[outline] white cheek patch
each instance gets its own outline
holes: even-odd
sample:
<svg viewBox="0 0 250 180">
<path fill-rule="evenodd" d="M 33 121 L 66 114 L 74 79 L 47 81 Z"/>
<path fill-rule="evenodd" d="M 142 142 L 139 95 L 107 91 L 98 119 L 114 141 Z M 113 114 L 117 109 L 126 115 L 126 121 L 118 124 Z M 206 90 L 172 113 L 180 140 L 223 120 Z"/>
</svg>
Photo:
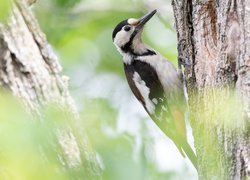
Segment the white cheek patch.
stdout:
<svg viewBox="0 0 250 180">
<path fill-rule="evenodd" d="M 139 20 L 134 18 L 130 18 L 129 20 L 128 18 L 128 22 L 129 24 L 134 26 L 138 24 L 139 22 Z"/>
<path fill-rule="evenodd" d="M 141 78 L 140 76 L 136 71 L 133 76 L 133 81 L 134 81 L 136 86 L 138 89 L 144 100 L 147 111 L 151 114 L 154 114 L 155 108 L 154 104 L 153 103 L 150 99 L 149 96 L 150 90 L 146 85 L 145 83 Z"/>
<path fill-rule="evenodd" d="M 128 41 L 129 43 L 130 38 L 130 34 L 129 36 L 128 33 L 123 30 L 121 30 L 121 31 L 117 33 L 115 39 L 114 38 L 114 43 L 117 47 L 121 47 L 125 45 Z"/>
</svg>

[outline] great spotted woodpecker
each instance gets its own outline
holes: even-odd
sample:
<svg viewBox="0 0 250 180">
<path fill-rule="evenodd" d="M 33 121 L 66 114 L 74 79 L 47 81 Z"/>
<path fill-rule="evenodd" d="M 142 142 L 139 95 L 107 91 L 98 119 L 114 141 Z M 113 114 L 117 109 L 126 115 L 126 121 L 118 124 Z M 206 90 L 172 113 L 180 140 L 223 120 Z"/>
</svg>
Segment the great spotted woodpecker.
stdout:
<svg viewBox="0 0 250 180">
<path fill-rule="evenodd" d="M 186 105 L 186 103 L 184 95 L 182 79 L 173 64 L 167 60 L 160 54 L 142 42 L 141 37 L 144 25 L 151 19 L 156 12 L 155 10 L 138 19 L 131 18 L 120 22 L 115 28 L 112 35 L 113 41 L 117 49 L 123 57 L 124 69 L 128 83 L 134 95 L 144 107 L 151 118 L 156 124 L 175 144 L 182 155 L 186 154 L 196 168 L 196 156 L 189 144 L 188 145 L 186 134 L 186 126 L 184 116 Z"/>
</svg>

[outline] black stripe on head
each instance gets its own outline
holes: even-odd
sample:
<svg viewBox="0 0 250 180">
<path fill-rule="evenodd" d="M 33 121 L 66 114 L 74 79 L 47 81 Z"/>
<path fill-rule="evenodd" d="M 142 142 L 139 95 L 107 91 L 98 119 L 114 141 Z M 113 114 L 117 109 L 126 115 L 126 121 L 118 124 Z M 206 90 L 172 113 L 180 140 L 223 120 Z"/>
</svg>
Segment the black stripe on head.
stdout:
<svg viewBox="0 0 250 180">
<path fill-rule="evenodd" d="M 123 21 L 118 24 L 115 28 L 112 34 L 112 36 L 113 42 L 116 35 L 125 25 L 129 25 L 128 20 L 129 19 L 127 19 Z"/>
</svg>

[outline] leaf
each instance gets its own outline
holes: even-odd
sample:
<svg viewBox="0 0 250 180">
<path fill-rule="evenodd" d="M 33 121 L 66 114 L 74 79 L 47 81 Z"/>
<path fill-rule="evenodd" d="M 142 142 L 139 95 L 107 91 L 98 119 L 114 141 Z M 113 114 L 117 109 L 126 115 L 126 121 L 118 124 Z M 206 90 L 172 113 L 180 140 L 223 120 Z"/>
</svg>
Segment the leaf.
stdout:
<svg viewBox="0 0 250 180">
<path fill-rule="evenodd" d="M 7 17 L 8 18 L 10 10 L 11 4 L 12 3 L 8 0 L 0 0 L 0 22 L 2 22 L 6 21 Z"/>
</svg>

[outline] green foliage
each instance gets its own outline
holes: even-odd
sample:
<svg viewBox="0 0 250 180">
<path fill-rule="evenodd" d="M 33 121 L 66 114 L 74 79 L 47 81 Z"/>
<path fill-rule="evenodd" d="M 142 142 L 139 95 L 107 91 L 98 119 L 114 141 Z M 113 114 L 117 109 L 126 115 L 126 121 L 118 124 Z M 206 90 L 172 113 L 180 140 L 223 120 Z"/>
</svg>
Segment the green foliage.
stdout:
<svg viewBox="0 0 250 180">
<path fill-rule="evenodd" d="M 218 179 L 229 179 L 228 174 L 223 174 L 224 170 L 230 168 L 235 163 L 234 159 L 229 158 L 231 153 L 235 151 L 235 144 L 238 144 L 234 139 L 236 134 L 240 135 L 244 134 L 246 130 L 244 122 L 244 114 L 241 99 L 241 95 L 233 89 L 229 87 L 212 87 L 201 90 L 199 93 L 194 93 L 189 99 L 191 110 L 190 119 L 193 123 L 193 130 L 197 146 L 200 149 L 197 149 L 201 163 L 201 165 L 206 167 L 200 167 L 201 170 L 207 170 L 201 174 L 210 177 L 215 177 Z M 218 177 L 218 175 L 222 175 L 224 177 Z"/>
<path fill-rule="evenodd" d="M 53 1 L 57 7 L 58 6 L 64 8 L 69 8 L 75 5 L 81 1 L 79 0 L 53 0 Z"/>
<path fill-rule="evenodd" d="M 71 179 L 80 179 L 85 176 L 88 179 L 92 179 L 94 174 L 90 173 L 92 159 L 83 159 L 86 157 L 82 157 L 82 166 L 73 169 L 68 163 L 63 150 L 58 140 L 58 133 L 66 131 L 71 132 L 75 135 L 77 141 L 81 145 L 80 139 L 86 139 L 84 134 L 79 135 L 78 130 L 66 110 L 58 108 L 54 103 L 43 110 L 43 119 L 33 119 L 31 115 L 26 113 L 21 104 L 8 94 L 1 92 L 0 97 L 1 102 L 0 104 L 1 110 L 0 117 L 1 121 L 0 132 L 0 139 L 1 143 L 0 152 L 0 179 L 35 179 L 39 180 L 50 179 L 56 180 Z M 84 148 L 80 149 L 81 153 L 86 155 L 89 158 L 93 150 L 89 149 Z"/>
<path fill-rule="evenodd" d="M 5 22 L 7 17 L 9 16 L 9 15 L 11 4 L 10 0 L 1 0 L 0 3 L 0 22 Z"/>
<path fill-rule="evenodd" d="M 30 115 L 28 115 L 17 101 L 7 94 L 3 95 L 1 91 L 1 105 L 0 103 L 1 110 L 0 117 L 1 121 L 0 136 L 1 145 L 0 152 L 1 165 L 0 166 L 0 179 L 50 179 L 48 178 L 57 179 L 64 179 L 67 177 L 62 174 L 58 172 L 58 163 L 54 154 L 52 153 L 55 145 L 56 144 L 48 143 L 49 141 L 53 141 L 48 132 L 52 132 L 50 128 L 42 129 L 38 128 L 37 124 L 33 120 Z M 46 159 L 43 153 L 40 148 L 44 144 L 45 140 L 48 147 L 46 155 L 50 159 Z"/>
</svg>

